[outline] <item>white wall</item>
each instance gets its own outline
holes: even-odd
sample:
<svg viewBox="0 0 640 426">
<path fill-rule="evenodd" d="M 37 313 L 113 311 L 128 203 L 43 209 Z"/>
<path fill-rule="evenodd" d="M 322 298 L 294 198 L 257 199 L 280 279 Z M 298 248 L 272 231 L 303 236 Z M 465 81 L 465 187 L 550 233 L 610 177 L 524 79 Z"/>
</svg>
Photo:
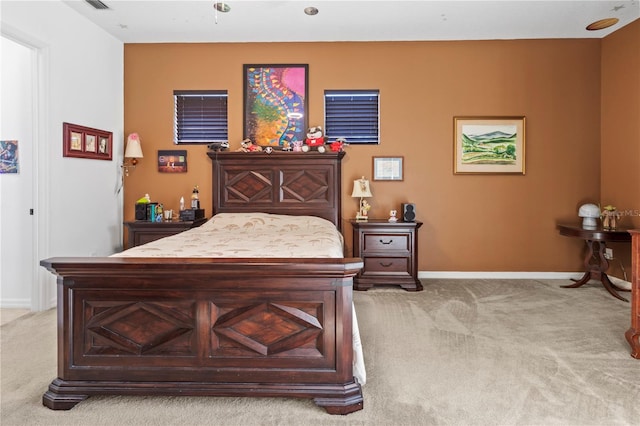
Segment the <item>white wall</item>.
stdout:
<svg viewBox="0 0 640 426">
<path fill-rule="evenodd" d="M 3 34 L 38 47 L 40 54 L 39 70 L 41 74 L 37 112 L 38 131 L 35 137 L 38 154 L 38 197 L 36 212 L 38 223 L 39 257 L 66 256 L 105 256 L 121 249 L 122 225 L 122 195 L 116 193 L 121 177 L 120 167 L 123 149 L 123 90 L 123 43 L 90 22 L 60 1 L 0 1 L 1 30 Z M 62 125 L 63 121 L 113 132 L 113 162 L 62 157 Z M 52 275 L 45 271 L 39 280 L 47 280 L 47 297 L 55 295 Z"/>
</svg>

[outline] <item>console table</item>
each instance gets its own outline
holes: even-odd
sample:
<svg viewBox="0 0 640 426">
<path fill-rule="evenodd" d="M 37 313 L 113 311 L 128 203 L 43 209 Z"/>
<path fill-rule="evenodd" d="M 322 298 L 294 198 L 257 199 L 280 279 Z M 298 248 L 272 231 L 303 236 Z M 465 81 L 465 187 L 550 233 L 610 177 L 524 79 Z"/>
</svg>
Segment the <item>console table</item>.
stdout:
<svg viewBox="0 0 640 426">
<path fill-rule="evenodd" d="M 608 292 L 615 297 L 624 301 L 629 301 L 618 294 L 616 290 L 623 291 L 629 291 L 615 285 L 609 278 L 606 273 L 609 267 L 609 260 L 605 257 L 606 245 L 607 242 L 631 242 L 631 236 L 628 229 L 624 229 L 606 230 L 599 226 L 593 229 L 584 228 L 580 225 L 574 225 L 561 224 L 557 225 L 560 235 L 571 237 L 580 238 L 584 240 L 588 248 L 584 261 L 585 273 L 581 279 L 575 280 L 574 284 L 566 285 L 561 287 L 568 288 L 578 288 L 592 279 L 600 281 Z M 593 248 L 597 245 L 597 249 Z M 597 257 L 593 255 L 597 253 Z"/>
</svg>

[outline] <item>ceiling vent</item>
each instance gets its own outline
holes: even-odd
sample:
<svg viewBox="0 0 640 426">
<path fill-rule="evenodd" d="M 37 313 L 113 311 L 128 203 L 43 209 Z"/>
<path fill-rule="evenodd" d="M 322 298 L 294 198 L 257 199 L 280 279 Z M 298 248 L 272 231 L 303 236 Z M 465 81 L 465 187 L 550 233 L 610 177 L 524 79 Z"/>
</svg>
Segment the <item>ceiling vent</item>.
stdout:
<svg viewBox="0 0 640 426">
<path fill-rule="evenodd" d="M 109 8 L 106 4 L 99 0 L 85 0 L 86 2 L 96 9 L 100 10 L 109 9 Z"/>
</svg>

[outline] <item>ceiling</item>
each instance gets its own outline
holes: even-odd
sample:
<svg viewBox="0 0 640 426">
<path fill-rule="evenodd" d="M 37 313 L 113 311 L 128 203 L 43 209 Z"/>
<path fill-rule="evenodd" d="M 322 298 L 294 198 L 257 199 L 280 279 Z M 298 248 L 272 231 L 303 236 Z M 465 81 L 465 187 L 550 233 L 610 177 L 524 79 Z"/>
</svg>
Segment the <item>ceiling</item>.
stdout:
<svg viewBox="0 0 640 426">
<path fill-rule="evenodd" d="M 369 41 L 462 40 L 567 38 L 602 38 L 640 17 L 639 0 L 602 1 L 598 0 L 542 1 L 513 0 L 509 1 L 392 1 L 368 1 L 362 0 L 348 1 L 326 0 L 269 1 L 227 0 L 230 9 L 229 13 L 215 12 L 213 0 L 183 1 L 157 0 L 101 0 L 110 9 L 98 11 L 84 0 L 63 1 L 72 8 L 125 43 L 220 42 L 264 42 Z M 618 18 L 620 22 L 609 28 L 597 31 L 587 31 L 585 27 L 595 21 L 606 18 Z M 315 6 L 320 11 L 315 17 L 304 14 L 304 7 Z"/>
</svg>

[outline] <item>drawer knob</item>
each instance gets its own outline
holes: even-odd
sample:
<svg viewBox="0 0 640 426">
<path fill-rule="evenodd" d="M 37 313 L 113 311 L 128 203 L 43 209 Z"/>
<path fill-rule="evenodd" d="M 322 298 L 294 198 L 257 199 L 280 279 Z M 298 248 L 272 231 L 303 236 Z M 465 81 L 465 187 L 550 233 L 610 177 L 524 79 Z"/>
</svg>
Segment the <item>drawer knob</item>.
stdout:
<svg viewBox="0 0 640 426">
<path fill-rule="evenodd" d="M 385 267 L 389 267 L 393 265 L 393 262 L 386 263 L 380 262 L 379 262 L 381 266 L 387 268 Z"/>
<path fill-rule="evenodd" d="M 391 239 L 387 241 L 385 241 L 381 239 L 380 238 L 379 242 L 385 245 L 388 245 L 392 243 L 394 241 Z"/>
</svg>

